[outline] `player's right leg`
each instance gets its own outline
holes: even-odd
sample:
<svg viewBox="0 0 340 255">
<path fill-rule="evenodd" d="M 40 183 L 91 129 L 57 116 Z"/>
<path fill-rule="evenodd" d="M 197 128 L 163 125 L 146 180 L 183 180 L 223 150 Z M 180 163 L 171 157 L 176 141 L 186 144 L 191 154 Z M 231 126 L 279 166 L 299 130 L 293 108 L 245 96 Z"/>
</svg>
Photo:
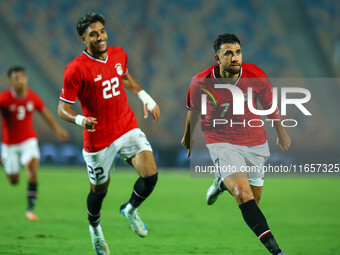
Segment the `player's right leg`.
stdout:
<svg viewBox="0 0 340 255">
<path fill-rule="evenodd" d="M 206 201 L 208 205 L 211 205 L 215 203 L 218 198 L 224 191 L 220 186 L 223 182 L 221 178 L 215 178 L 212 185 L 208 188 L 206 196 Z"/>
<path fill-rule="evenodd" d="M 108 186 L 109 186 L 110 178 L 104 183 L 99 185 L 95 185 L 91 183 L 91 189 L 88 195 L 87 200 L 88 217 L 89 223 L 89 229 L 92 241 L 93 246 L 98 255 L 106 255 L 110 254 L 109 249 L 104 237 L 102 229 L 100 223 L 100 219 L 102 203 L 106 195 Z"/>
<path fill-rule="evenodd" d="M 250 186 L 248 179 L 247 173 L 236 173 L 224 179 L 225 186 L 231 191 L 242 213 L 243 218 L 251 230 L 255 233 L 258 238 L 267 249 L 270 253 L 275 255 L 284 254 L 278 245 L 268 226 L 266 219 L 257 205 L 255 201 L 254 194 Z"/>
<path fill-rule="evenodd" d="M 110 181 L 110 177 L 109 174 L 111 169 L 113 169 L 115 151 L 111 151 L 114 149 L 112 145 L 98 152 L 89 153 L 83 150 L 84 159 L 86 163 L 90 181 L 91 188 L 87 198 L 87 206 L 88 212 L 89 228 L 93 246 L 97 254 L 104 255 L 110 254 L 109 249 L 104 237 L 102 229 L 100 223 L 101 209 L 104 198 L 105 198 Z"/>
<path fill-rule="evenodd" d="M 19 172 L 20 168 L 19 159 L 19 153 L 18 146 L 14 145 L 8 145 L 2 144 L 1 147 L 1 153 L 2 151 L 1 160 L 5 171 L 9 181 L 12 185 L 14 185 L 18 184 L 19 180 Z"/>
</svg>

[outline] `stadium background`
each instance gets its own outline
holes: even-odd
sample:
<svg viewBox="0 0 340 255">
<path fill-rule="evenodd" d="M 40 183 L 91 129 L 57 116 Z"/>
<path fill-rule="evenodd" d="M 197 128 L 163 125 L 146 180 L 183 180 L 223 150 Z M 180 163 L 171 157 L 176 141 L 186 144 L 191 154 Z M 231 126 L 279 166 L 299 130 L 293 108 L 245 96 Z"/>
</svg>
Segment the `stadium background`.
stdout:
<svg viewBox="0 0 340 255">
<path fill-rule="evenodd" d="M 237 34 L 241 40 L 245 62 L 258 64 L 270 78 L 339 78 L 340 54 L 340 30 L 336 29 L 340 24 L 340 5 L 338 1 L 326 0 L 272 1 L 268 0 L 220 1 L 191 0 L 99 1 L 77 1 L 59 0 L 53 1 L 1 0 L 0 5 L 0 29 L 1 37 L 0 60 L 0 90 L 8 88 L 7 69 L 14 64 L 26 67 L 29 78 L 29 86 L 40 94 L 59 122 L 71 132 L 71 139 L 66 143 L 60 144 L 40 117 L 36 117 L 35 126 L 38 132 L 42 155 L 42 164 L 82 164 L 81 148 L 82 144 L 82 135 L 79 129 L 57 118 L 57 104 L 62 85 L 64 66 L 81 53 L 84 47 L 76 32 L 75 25 L 79 17 L 85 13 L 96 12 L 102 13 L 106 17 L 109 39 L 108 44 L 123 47 L 129 56 L 128 68 L 130 72 L 160 105 L 162 113 L 159 125 L 154 125 L 151 120 L 143 121 L 140 101 L 129 94 L 129 103 L 135 112 L 141 127 L 146 133 L 154 148 L 158 165 L 165 167 L 187 167 L 186 154 L 180 145 L 186 113 L 185 102 L 188 85 L 192 76 L 214 63 L 212 43 L 218 34 L 226 32 Z M 339 151 L 339 120 L 338 115 L 340 86 L 333 82 L 328 83 L 320 79 L 321 84 L 313 86 L 312 99 L 308 106 L 312 109 L 313 116 L 308 119 L 302 117 L 298 128 L 288 129 L 293 141 L 291 156 L 281 154 L 273 145 L 274 135 L 269 128 L 273 155 L 280 161 L 295 160 L 302 157 L 308 159 L 318 153 L 319 158 L 338 159 L 337 153 L 329 153 Z"/>
</svg>

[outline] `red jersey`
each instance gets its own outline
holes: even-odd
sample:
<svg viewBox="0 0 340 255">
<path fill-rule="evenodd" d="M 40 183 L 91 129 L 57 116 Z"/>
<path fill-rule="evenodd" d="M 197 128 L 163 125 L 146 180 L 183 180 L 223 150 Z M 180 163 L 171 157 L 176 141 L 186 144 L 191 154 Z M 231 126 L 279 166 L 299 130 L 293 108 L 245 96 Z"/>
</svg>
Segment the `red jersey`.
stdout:
<svg viewBox="0 0 340 255">
<path fill-rule="evenodd" d="M 240 75 L 234 85 L 240 89 L 243 93 L 244 99 L 244 115 L 233 115 L 233 99 L 232 94 L 228 89 L 222 88 L 215 88 L 213 84 L 225 83 L 222 78 L 216 78 L 215 74 L 218 70 L 219 65 L 212 66 L 193 77 L 188 92 L 186 105 L 189 110 L 197 111 L 201 112 L 201 94 L 207 94 L 207 99 L 206 114 L 201 114 L 200 120 L 201 122 L 201 128 L 205 136 L 207 144 L 214 143 L 220 143 L 227 142 L 233 144 L 247 146 L 255 146 L 265 143 L 267 139 L 260 116 L 251 112 L 248 107 L 248 88 L 252 87 L 252 100 L 254 108 L 257 109 L 257 101 L 258 99 L 264 109 L 268 109 L 272 104 L 272 87 L 268 78 L 262 70 L 255 65 L 251 64 L 243 63 L 241 68 Z M 274 113 L 267 116 L 271 119 L 282 119 L 277 108 Z"/>
<path fill-rule="evenodd" d="M 2 123 L 3 127 L 2 136 L 2 142 L 7 145 L 12 145 L 21 143 L 26 140 L 30 138 L 37 138 L 37 135 L 33 127 L 33 113 L 35 110 L 42 111 L 45 109 L 44 103 L 40 97 L 30 89 L 27 89 L 26 96 L 23 98 L 17 97 L 13 89 L 9 89 L 5 91 L 0 93 L 0 105 L 2 116 Z"/>
<path fill-rule="evenodd" d="M 60 98 L 63 101 L 74 104 L 77 98 L 80 101 L 84 117 L 96 117 L 98 122 L 95 126 L 96 131 L 92 133 L 83 130 L 84 142 L 84 149 L 88 152 L 95 152 L 103 149 L 110 145 L 115 140 L 127 132 L 138 127 L 136 118 L 127 101 L 126 93 L 123 87 L 123 76 L 127 74 L 127 56 L 123 49 L 119 47 L 107 47 L 107 57 L 104 61 L 93 57 L 85 51 L 65 67 L 63 87 Z"/>
</svg>

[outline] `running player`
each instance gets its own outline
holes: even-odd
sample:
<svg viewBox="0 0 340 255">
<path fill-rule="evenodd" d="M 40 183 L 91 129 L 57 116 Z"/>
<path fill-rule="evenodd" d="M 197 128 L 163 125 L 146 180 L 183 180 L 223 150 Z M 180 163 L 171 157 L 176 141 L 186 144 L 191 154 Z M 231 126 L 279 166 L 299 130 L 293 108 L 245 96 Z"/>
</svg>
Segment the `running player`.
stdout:
<svg viewBox="0 0 340 255">
<path fill-rule="evenodd" d="M 258 206 L 262 194 L 263 182 L 263 172 L 257 173 L 240 172 L 242 168 L 253 166 L 258 167 L 262 166 L 270 155 L 265 131 L 259 124 L 260 116 L 253 114 L 248 107 L 247 101 L 251 99 L 255 109 L 258 99 L 265 110 L 272 107 L 272 87 L 265 73 L 255 65 L 242 62 L 242 54 L 240 40 L 234 34 L 222 34 L 214 41 L 215 59 L 218 64 L 212 66 L 198 74 L 193 78 L 189 88 L 186 105 L 189 110 L 187 116 L 184 135 L 181 144 L 188 149 L 188 157 L 190 156 L 192 143 L 190 133 L 193 134 L 197 122 L 200 117 L 201 127 L 205 137 L 210 155 L 217 169 L 227 169 L 231 166 L 238 171 L 222 171 L 216 172 L 214 183 L 208 190 L 206 198 L 208 205 L 212 205 L 224 190 L 228 190 L 234 197 L 242 213 L 244 220 L 271 254 L 284 254 L 278 245 L 268 226 L 265 218 Z M 279 111 L 277 109 L 267 117 L 272 119 L 278 136 L 277 143 L 284 152 L 290 147 L 291 141 L 281 124 Z M 244 102 L 244 115 L 233 115 L 233 98 L 231 93 L 222 86 L 215 86 L 215 84 L 232 84 L 243 92 Z M 210 94 L 215 100 L 208 100 L 206 113 L 200 115 L 201 107 L 201 98 L 202 94 Z M 248 87 L 252 88 L 253 94 L 247 95 Z M 225 120 L 218 122 L 225 125 L 216 125 L 215 119 Z M 248 125 L 249 121 L 253 123 Z"/>
<path fill-rule="evenodd" d="M 11 86 L 11 88 L 0 93 L 0 106 L 2 117 L 3 129 L 2 136 L 1 157 L 5 171 L 11 184 L 16 185 L 19 180 L 19 175 L 20 163 L 25 167 L 28 180 L 28 190 L 27 194 L 28 200 L 28 204 L 26 214 L 27 220 L 38 220 L 38 216 L 33 211 L 37 195 L 37 185 L 38 187 L 37 174 L 40 155 L 38 146 L 37 135 L 33 127 L 33 112 L 37 110 L 46 122 L 53 130 L 56 134 L 58 139 L 61 141 L 68 139 L 68 132 L 59 126 L 50 112 L 45 106 L 43 101 L 37 94 L 27 87 L 28 81 L 24 68 L 16 65 L 8 70 L 8 75 Z"/>
<path fill-rule="evenodd" d="M 140 176 L 135 183 L 132 194 L 129 200 L 121 206 L 120 211 L 129 221 L 134 232 L 144 238 L 148 232 L 145 225 L 138 215 L 137 209 L 140 205 L 152 192 L 157 182 L 157 169 L 151 146 L 143 133 L 138 127 L 135 116 L 128 104 L 124 87 L 139 97 L 144 105 L 145 119 L 149 110 L 157 124 L 160 114 L 159 107 L 155 102 L 140 86 L 128 72 L 127 65 L 127 55 L 121 47 L 107 47 L 107 36 L 104 16 L 92 12 L 80 18 L 77 25 L 77 31 L 86 48 L 81 55 L 72 61 L 65 69 L 63 86 L 58 111 L 61 118 L 69 122 L 77 124 L 83 128 L 84 144 L 83 155 L 86 162 L 90 181 L 90 190 L 87 200 L 89 227 L 94 248 L 98 254 L 109 254 L 109 250 L 99 223 L 100 219 L 102 202 L 106 194 L 110 179 L 110 171 L 114 169 L 114 157 L 118 152 L 122 160 L 132 164 Z M 79 115 L 71 108 L 77 97 L 81 104 L 84 115 Z"/>
</svg>

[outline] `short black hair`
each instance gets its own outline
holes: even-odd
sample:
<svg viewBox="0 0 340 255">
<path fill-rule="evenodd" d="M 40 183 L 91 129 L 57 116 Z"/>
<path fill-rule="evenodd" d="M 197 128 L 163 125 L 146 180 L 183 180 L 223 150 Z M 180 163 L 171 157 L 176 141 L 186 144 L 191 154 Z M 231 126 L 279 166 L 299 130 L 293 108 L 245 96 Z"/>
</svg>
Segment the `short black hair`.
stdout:
<svg viewBox="0 0 340 255">
<path fill-rule="evenodd" d="M 91 14 L 87 14 L 84 16 L 79 18 L 77 25 L 77 31 L 79 35 L 79 36 L 83 36 L 83 35 L 90 24 L 95 23 L 99 21 L 100 22 L 105 26 L 105 19 L 103 15 L 102 14 L 92 13 Z"/>
<path fill-rule="evenodd" d="M 214 49 L 216 54 L 220 48 L 222 44 L 230 43 L 231 44 L 239 44 L 241 46 L 240 40 L 238 38 L 235 34 L 231 34 L 225 33 L 226 34 L 222 34 L 218 35 L 218 36 L 214 42 Z"/>
<path fill-rule="evenodd" d="M 12 74 L 12 73 L 17 72 L 21 72 L 19 71 L 24 72 L 25 72 L 25 69 L 23 67 L 19 66 L 14 66 L 10 68 L 9 67 L 7 74 L 8 78 L 10 78 Z"/>
</svg>

